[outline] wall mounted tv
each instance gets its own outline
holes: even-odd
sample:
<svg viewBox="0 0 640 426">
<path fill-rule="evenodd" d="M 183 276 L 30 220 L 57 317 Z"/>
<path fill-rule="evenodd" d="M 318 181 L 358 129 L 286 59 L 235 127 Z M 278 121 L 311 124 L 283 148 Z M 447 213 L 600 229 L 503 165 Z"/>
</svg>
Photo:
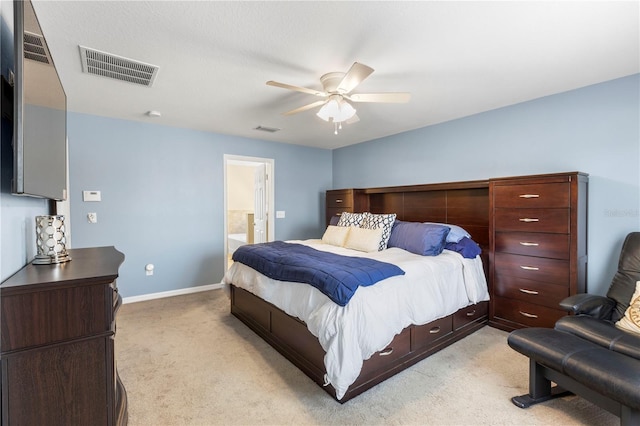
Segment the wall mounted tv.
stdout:
<svg viewBox="0 0 640 426">
<path fill-rule="evenodd" d="M 66 96 L 34 10 L 31 1 L 14 0 L 14 39 L 15 69 L 13 131 L 14 171 L 11 193 L 65 201 L 67 195 L 67 181 Z"/>
</svg>

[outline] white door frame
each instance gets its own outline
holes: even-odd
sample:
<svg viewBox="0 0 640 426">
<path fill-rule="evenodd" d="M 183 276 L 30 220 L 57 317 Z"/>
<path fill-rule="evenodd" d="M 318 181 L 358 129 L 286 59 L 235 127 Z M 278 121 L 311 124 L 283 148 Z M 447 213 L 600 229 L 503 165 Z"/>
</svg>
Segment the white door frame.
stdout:
<svg viewBox="0 0 640 426">
<path fill-rule="evenodd" d="M 262 163 L 266 165 L 267 183 L 267 229 L 267 241 L 275 241 L 275 186 L 274 181 L 275 159 L 224 154 L 223 156 L 224 166 L 224 178 L 223 182 L 224 188 L 224 260 L 225 272 L 228 268 L 228 244 L 227 239 L 228 221 L 227 214 L 228 198 L 227 165 L 231 162 L 239 162 Z"/>
</svg>

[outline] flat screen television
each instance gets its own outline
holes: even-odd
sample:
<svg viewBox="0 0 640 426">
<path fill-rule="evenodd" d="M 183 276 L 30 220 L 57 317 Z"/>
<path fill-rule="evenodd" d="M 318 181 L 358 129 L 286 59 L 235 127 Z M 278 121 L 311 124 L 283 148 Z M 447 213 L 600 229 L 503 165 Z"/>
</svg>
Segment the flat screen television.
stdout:
<svg viewBox="0 0 640 426">
<path fill-rule="evenodd" d="M 12 188 L 12 193 L 56 200 L 65 200 L 67 196 L 67 131 L 66 96 L 31 1 L 14 0 L 14 40 L 15 68 L 13 130 L 13 146 L 14 162 Z"/>
</svg>

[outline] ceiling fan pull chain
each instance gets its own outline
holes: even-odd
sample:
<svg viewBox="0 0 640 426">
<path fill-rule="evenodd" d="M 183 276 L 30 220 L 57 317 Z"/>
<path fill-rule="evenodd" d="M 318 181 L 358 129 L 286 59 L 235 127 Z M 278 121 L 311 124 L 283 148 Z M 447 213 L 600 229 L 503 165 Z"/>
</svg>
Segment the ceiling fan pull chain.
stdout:
<svg viewBox="0 0 640 426">
<path fill-rule="evenodd" d="M 337 135 L 338 133 L 338 123 L 335 123 L 334 121 L 334 134 Z"/>
</svg>

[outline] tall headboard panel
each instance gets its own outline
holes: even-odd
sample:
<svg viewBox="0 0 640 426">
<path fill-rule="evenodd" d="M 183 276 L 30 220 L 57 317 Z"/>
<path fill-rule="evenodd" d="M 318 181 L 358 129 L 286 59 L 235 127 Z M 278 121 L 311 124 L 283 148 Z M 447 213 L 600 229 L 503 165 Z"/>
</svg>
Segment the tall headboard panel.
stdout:
<svg viewBox="0 0 640 426">
<path fill-rule="evenodd" d="M 482 246 L 484 252 L 488 252 L 489 246 L 489 181 L 466 181 L 461 182 L 364 189 L 364 193 L 368 195 L 369 209 L 372 213 L 396 213 L 398 220 L 420 222 L 438 222 L 455 224 L 465 228 L 476 242 Z"/>
</svg>

